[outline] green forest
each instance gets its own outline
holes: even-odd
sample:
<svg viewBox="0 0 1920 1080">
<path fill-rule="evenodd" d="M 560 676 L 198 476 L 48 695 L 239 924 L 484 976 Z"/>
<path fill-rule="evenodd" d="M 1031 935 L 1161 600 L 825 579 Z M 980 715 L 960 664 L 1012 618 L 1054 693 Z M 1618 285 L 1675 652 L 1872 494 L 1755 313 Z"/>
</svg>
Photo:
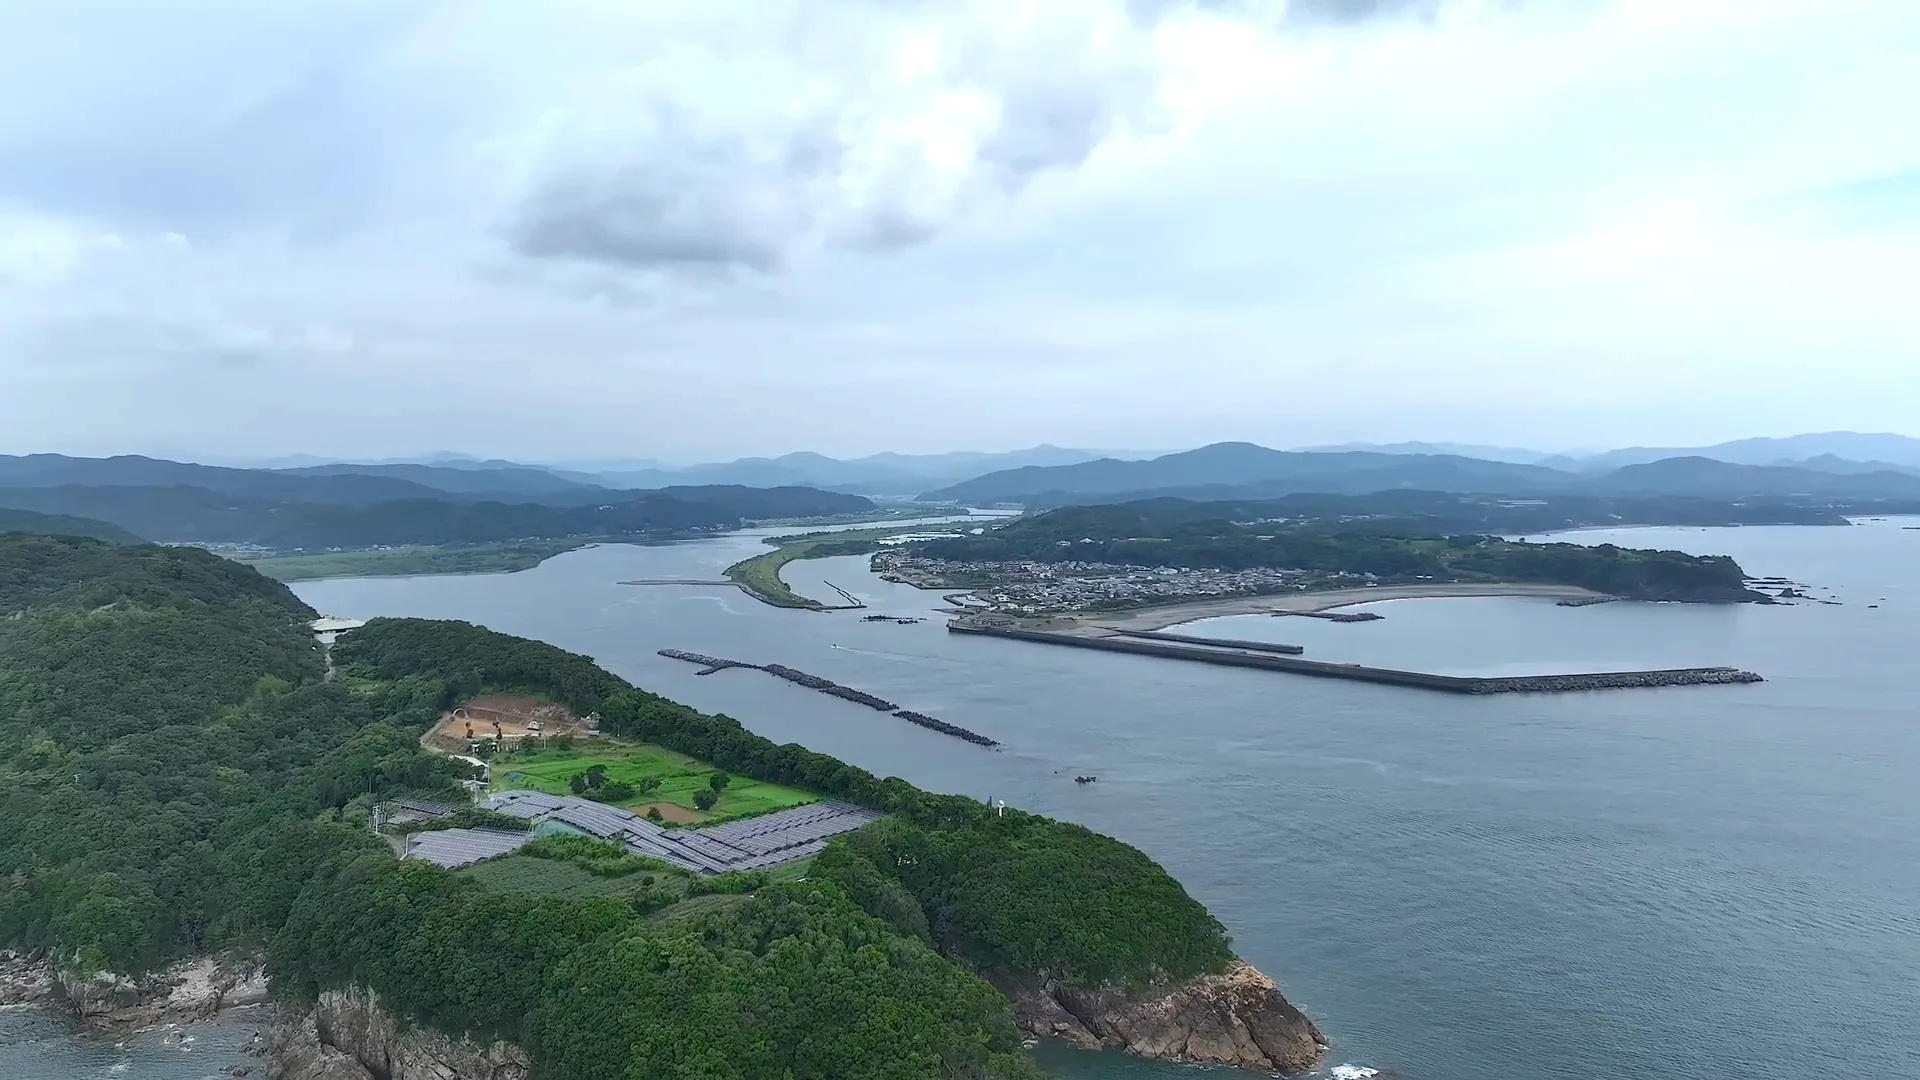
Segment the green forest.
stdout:
<svg viewBox="0 0 1920 1080">
<path fill-rule="evenodd" d="M 0 835 L 0 946 L 48 951 L 66 968 L 135 972 L 192 953 L 228 948 L 265 951 L 278 993 L 295 998 L 353 984 L 370 988 L 403 1017 L 451 1032 L 515 1039 L 533 1054 L 543 1079 L 1038 1077 L 1018 1043 L 1006 993 L 1041 977 L 1087 986 L 1141 986 L 1220 969 L 1232 955 L 1221 925 L 1142 852 L 1076 826 L 923 791 L 637 689 L 576 654 L 462 623 L 380 619 L 340 639 L 333 681 L 304 623 L 314 614 L 282 586 L 247 567 L 192 549 L 112 545 L 79 537 L 0 536 L 0 805 L 11 827 Z M 684 892 L 742 892 L 690 901 L 687 917 L 661 918 L 658 889 L 638 894 L 489 889 L 484 877 L 399 859 L 365 824 L 372 800 L 399 794 L 448 799 L 463 767 L 422 751 L 417 738 L 445 707 L 480 690 L 528 691 L 601 716 L 608 732 L 661 745 L 728 771 L 882 809 L 893 817 L 828 849 L 802 881 L 691 882 Z M 587 853 L 539 849 L 535 858 L 573 876 L 641 870 Z"/>
<path fill-rule="evenodd" d="M 1066 508 L 1027 518 L 983 533 L 914 544 L 915 553 L 929 557 L 980 563 L 1019 560 L 1242 570 L 1256 568 L 1295 569 L 1322 575 L 1372 575 L 1382 581 L 1516 582 L 1571 585 L 1632 599 L 1747 603 L 1767 599 L 1745 587 L 1746 571 L 1729 556 L 1694 556 L 1676 551 L 1631 549 L 1608 544 L 1532 543 L 1473 533 L 1451 535 L 1405 531 L 1389 523 L 1359 519 L 1336 521 L 1216 517 L 1224 506 L 1157 499 L 1146 503 Z"/>
</svg>

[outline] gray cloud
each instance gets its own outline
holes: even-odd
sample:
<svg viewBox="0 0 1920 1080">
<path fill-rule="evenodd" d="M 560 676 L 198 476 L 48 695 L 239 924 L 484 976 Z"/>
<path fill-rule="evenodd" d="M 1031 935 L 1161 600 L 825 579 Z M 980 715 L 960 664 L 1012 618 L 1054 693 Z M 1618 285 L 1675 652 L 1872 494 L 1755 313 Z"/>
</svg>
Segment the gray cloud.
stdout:
<svg viewBox="0 0 1920 1080">
<path fill-rule="evenodd" d="M 1057 442 L 1108 445 L 1378 438 L 1694 442 L 1772 427 L 1896 427 L 1920 413 L 1909 281 L 1919 279 L 1913 143 L 1900 140 L 1920 78 L 1902 47 L 1920 25 L 1912 0 L 1849 0 L 1847 19 L 1789 4 L 1753 19 L 1734 2 L 1667 5 L 1656 20 L 1628 0 L 1372 0 L 946 0 L 570 0 L 552 17 L 517 0 L 87 1 L 0 3 L 0 450 L 396 453 L 452 448 L 496 455 L 698 456 Z M 446 411 L 517 418 L 506 426 L 420 422 Z M 1651 430 L 1669 424 L 1727 424 L 1726 431 Z M 1566 379 L 1612 397 L 1562 393 Z"/>
<path fill-rule="evenodd" d="M 541 182 L 507 226 L 512 247 L 528 257 L 577 259 L 651 269 L 740 267 L 760 271 L 777 270 L 799 239 L 815 228 L 823 186 L 833 178 L 844 151 L 829 131 L 813 125 L 763 135 L 760 140 L 702 134 L 670 105 L 655 105 L 656 133 L 631 159 L 604 172 L 577 166 Z"/>
</svg>

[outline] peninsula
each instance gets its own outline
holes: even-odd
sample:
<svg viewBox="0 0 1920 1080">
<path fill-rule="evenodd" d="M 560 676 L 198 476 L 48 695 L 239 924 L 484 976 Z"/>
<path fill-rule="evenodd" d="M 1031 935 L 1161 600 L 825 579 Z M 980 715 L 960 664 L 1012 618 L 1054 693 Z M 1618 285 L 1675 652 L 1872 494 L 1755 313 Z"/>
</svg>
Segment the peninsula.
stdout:
<svg viewBox="0 0 1920 1080">
<path fill-rule="evenodd" d="M 0 950 L 13 950 L 1 975 L 27 997 L 60 998 L 98 1025 L 173 1019 L 190 962 L 213 967 L 196 1012 L 267 979 L 280 1007 L 271 1072 L 288 1080 L 371 1080 L 404 1060 L 457 1080 L 536 1073 L 550 1080 L 605 1080 L 611 1063 L 635 1075 L 680 1075 L 691 1060 L 712 1076 L 1040 1080 L 1021 1043 L 1032 1035 L 1201 1063 L 1298 1073 L 1318 1063 L 1326 1040 L 1265 976 L 1238 961 L 1222 926 L 1153 860 L 1123 842 L 1039 815 L 921 790 L 643 691 L 576 654 L 465 623 L 381 618 L 337 636 L 332 679 L 305 603 L 255 570 L 200 550 L 15 533 L 0 537 L 0 780 L 11 827 L 0 835 Z M 584 718 L 571 746 L 521 747 L 510 760 L 533 788 L 580 783 L 581 796 L 550 796 L 540 806 L 691 802 L 693 817 L 636 829 L 667 853 L 651 861 L 589 835 L 520 835 L 458 870 L 398 852 L 448 852 L 447 845 L 377 835 L 376 807 L 402 806 L 411 820 L 463 802 L 474 766 L 422 743 L 459 706 L 503 698 L 546 702 L 527 715 Z M 799 846 L 804 815 L 751 815 L 809 801 L 866 826 L 825 839 L 804 869 L 706 873 L 700 855 L 726 838 L 740 852 L 759 821 L 778 823 Z M 448 817 L 455 825 L 510 833 L 502 805 Z"/>
<path fill-rule="evenodd" d="M 929 588 L 970 590 L 981 609 L 1018 616 L 1100 612 L 1269 597 L 1291 598 L 1269 610 L 1313 610 L 1315 601 L 1290 599 L 1356 589 L 1440 590 L 1481 594 L 1543 593 L 1574 601 L 1606 597 L 1700 603 L 1771 602 L 1772 598 L 1747 587 L 1746 573 L 1732 558 L 1570 543 L 1533 543 L 1480 534 L 1443 535 L 1402 531 L 1370 522 L 1208 517 L 1225 509 L 1175 500 L 1156 500 L 1148 503 L 1064 508 L 974 534 L 914 543 L 875 555 L 874 568 L 891 579 Z"/>
</svg>

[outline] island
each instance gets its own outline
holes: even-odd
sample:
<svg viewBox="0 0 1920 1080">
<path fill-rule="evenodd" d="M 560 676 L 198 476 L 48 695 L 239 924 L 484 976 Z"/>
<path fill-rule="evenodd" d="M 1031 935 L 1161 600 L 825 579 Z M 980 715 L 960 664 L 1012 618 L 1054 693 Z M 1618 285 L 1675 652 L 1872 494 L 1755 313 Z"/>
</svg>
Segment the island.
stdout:
<svg viewBox="0 0 1920 1080">
<path fill-rule="evenodd" d="M 1238 960 L 1223 927 L 1150 857 L 1121 841 L 1016 808 L 921 790 L 644 691 L 577 654 L 461 622 L 385 618 L 316 638 L 316 614 L 277 581 L 202 550 L 21 533 L 0 536 L 0 791 L 10 826 L 0 836 L 0 1001 L 57 1000 L 102 1030 L 187 1018 L 269 994 L 279 1005 L 269 1069 L 286 1080 L 363 1080 L 394 1075 L 394 1063 L 459 1080 L 533 1073 L 550 1080 L 653 1076 L 1038 1079 L 1022 1041 L 1038 1037 L 1187 1061 L 1294 1073 L 1315 1067 L 1326 1039 L 1266 976 Z M 831 814 L 837 825 L 815 835 L 794 815 Z"/>
</svg>

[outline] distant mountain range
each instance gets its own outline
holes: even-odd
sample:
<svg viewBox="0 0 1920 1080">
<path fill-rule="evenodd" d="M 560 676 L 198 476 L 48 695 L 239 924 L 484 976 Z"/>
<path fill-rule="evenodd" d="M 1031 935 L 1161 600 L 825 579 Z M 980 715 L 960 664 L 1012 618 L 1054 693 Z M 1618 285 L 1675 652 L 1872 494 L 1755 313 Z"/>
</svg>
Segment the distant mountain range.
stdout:
<svg viewBox="0 0 1920 1080">
<path fill-rule="evenodd" d="M 1104 459 L 1061 466 L 1032 466 L 1003 470 L 925 493 L 925 499 L 976 504 L 1018 502 L 1033 506 L 1057 506 L 1078 502 L 1167 497 L 1212 500 L 1272 498 L 1293 493 L 1363 494 L 1382 491 L 1409 490 L 1495 494 L 1682 495 L 1721 498 L 1800 496 L 1851 499 L 1920 499 L 1920 475 L 1866 466 L 1851 470 L 1729 463 L 1702 456 L 1673 457 L 1615 467 L 1577 470 L 1445 454 L 1410 454 L 1379 451 L 1279 451 L 1247 443 L 1221 443 L 1138 462 Z"/>
<path fill-rule="evenodd" d="M 1527 449 L 1464 444 L 1411 442 L 1391 444 L 1354 443 L 1307 449 L 1325 451 L 1363 451 L 1409 455 L 1455 455 L 1489 460 L 1542 465 L 1569 471 L 1593 472 L 1681 457 L 1703 457 L 1735 464 L 1799 466 L 1824 471 L 1912 471 L 1920 475 L 1920 439 L 1887 433 L 1828 432 L 1779 437 L 1749 438 L 1705 446 L 1656 448 L 1634 447 L 1587 453 L 1549 453 Z"/>
<path fill-rule="evenodd" d="M 722 462 L 672 466 L 653 460 L 560 461 L 536 463 L 475 459 L 451 453 L 437 453 L 418 458 L 341 462 L 301 455 L 248 462 L 245 468 L 308 475 L 367 475 L 406 480 L 444 491 L 481 495 L 502 493 L 556 495 L 572 488 L 653 489 L 687 485 L 804 486 L 847 493 L 902 498 L 1000 469 L 1070 464 L 1102 458 L 1135 459 L 1156 456 L 1157 452 L 1077 449 L 1045 445 L 1003 453 L 967 452 L 916 455 L 885 452 L 855 459 L 840 459 L 805 451 L 773 457 L 751 457 Z"/>
</svg>

